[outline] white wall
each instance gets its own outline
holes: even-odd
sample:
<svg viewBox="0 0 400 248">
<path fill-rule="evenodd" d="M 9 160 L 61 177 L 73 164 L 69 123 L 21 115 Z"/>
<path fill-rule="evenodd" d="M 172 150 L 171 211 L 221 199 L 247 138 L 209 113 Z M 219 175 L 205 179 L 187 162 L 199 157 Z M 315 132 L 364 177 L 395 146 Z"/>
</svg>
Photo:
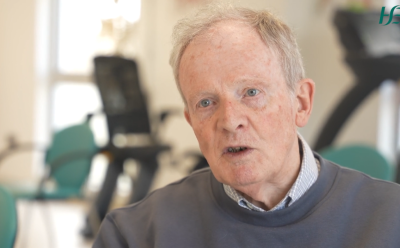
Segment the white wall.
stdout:
<svg viewBox="0 0 400 248">
<path fill-rule="evenodd" d="M 316 84 L 316 92 L 313 113 L 307 126 L 301 129 L 301 131 L 307 140 L 313 145 L 320 130 L 336 105 L 352 86 L 354 82 L 352 73 L 344 62 L 344 54 L 337 34 L 332 22 L 336 4 L 334 3 L 319 8 L 315 5 L 315 1 L 305 0 L 307 1 L 290 1 L 290 6 L 287 17 L 288 21 L 294 29 L 297 35 L 299 44 L 305 63 L 307 77 L 312 78 Z M 379 95 L 375 92 L 356 110 L 341 131 L 336 139 L 335 144 L 340 145 L 356 142 L 364 143 L 375 145 L 376 141 L 377 120 L 377 116 Z M 380 6 L 379 0 L 371 2 L 376 8 Z"/>
<path fill-rule="evenodd" d="M 34 0 L 19 0 L 15 1 L 1 0 L 0 3 L 0 152 L 5 148 L 5 139 L 10 134 L 14 134 L 22 141 L 32 141 L 34 138 L 34 133 L 35 79 L 35 66 L 34 62 L 35 48 L 35 12 L 36 8 Z M 28 153 L 15 156 L 0 163 L 0 179 L 9 179 L 11 176 L 22 180 L 32 177 L 32 156 Z"/>
</svg>

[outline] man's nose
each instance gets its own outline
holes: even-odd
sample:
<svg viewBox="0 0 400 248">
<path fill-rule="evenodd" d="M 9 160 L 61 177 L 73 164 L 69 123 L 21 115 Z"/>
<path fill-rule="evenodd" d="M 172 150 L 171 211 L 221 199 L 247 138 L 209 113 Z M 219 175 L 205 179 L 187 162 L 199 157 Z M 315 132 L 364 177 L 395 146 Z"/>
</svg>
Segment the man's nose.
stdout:
<svg viewBox="0 0 400 248">
<path fill-rule="evenodd" d="M 229 101 L 223 101 L 220 105 L 218 111 L 218 121 L 217 125 L 219 129 L 225 130 L 229 132 L 236 132 L 246 126 L 246 118 L 244 110 L 240 103 L 236 101 L 232 100 L 227 100 Z"/>
</svg>

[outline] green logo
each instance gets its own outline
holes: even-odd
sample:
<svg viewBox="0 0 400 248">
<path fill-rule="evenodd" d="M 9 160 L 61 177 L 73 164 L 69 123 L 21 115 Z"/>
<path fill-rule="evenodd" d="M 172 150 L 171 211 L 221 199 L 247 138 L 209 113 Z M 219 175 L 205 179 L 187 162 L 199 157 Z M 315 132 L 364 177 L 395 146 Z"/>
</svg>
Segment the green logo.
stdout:
<svg viewBox="0 0 400 248">
<path fill-rule="evenodd" d="M 387 25 L 391 23 L 393 18 L 393 16 L 395 16 L 400 17 L 400 15 L 398 14 L 394 14 L 394 12 L 396 9 L 400 9 L 400 5 L 397 5 L 395 6 L 391 9 L 390 14 L 385 14 L 385 7 L 382 7 L 381 12 L 379 24 L 382 24 L 383 19 L 385 16 L 389 16 L 388 22 L 385 24 L 383 25 Z M 398 21 L 394 22 L 392 23 L 394 24 L 399 24 L 400 22 Z"/>
</svg>

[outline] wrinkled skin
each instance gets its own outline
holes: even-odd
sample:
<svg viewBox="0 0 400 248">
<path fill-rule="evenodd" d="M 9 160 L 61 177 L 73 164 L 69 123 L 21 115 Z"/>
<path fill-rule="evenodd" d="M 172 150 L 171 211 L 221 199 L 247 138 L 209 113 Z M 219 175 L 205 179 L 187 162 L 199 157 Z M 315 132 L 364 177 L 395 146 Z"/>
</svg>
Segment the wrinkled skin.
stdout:
<svg viewBox="0 0 400 248">
<path fill-rule="evenodd" d="M 256 205 L 268 209 L 279 203 L 296 179 L 300 166 L 300 156 L 296 129 L 305 125 L 311 112 L 314 84 L 311 79 L 304 79 L 298 82 L 293 95 L 287 86 L 284 75 L 275 52 L 268 48 L 257 32 L 248 26 L 237 21 L 224 21 L 216 24 L 191 42 L 184 52 L 179 69 L 179 80 L 182 92 L 186 102 L 185 117 L 193 129 L 202 152 L 206 158 L 216 179 L 235 188 Z M 244 151 L 236 153 L 229 152 L 229 147 L 246 147 Z"/>
</svg>

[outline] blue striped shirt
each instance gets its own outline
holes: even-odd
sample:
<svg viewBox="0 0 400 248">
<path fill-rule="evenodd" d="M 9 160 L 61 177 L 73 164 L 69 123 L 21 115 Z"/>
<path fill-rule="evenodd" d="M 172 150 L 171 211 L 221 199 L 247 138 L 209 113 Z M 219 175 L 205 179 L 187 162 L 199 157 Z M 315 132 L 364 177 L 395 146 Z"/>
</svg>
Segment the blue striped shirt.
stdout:
<svg viewBox="0 0 400 248">
<path fill-rule="evenodd" d="M 268 211 L 273 211 L 283 209 L 291 205 L 301 197 L 314 183 L 317 179 L 319 172 L 319 161 L 314 158 L 312 151 L 302 136 L 298 133 L 300 147 L 303 153 L 301 166 L 300 171 L 296 180 L 286 195 L 278 204 Z M 231 186 L 223 184 L 224 189 L 226 193 L 229 197 L 235 201 L 242 207 L 251 210 L 255 211 L 264 212 L 265 210 L 261 208 L 256 206 L 243 197 L 242 195 L 233 188 Z"/>
</svg>

